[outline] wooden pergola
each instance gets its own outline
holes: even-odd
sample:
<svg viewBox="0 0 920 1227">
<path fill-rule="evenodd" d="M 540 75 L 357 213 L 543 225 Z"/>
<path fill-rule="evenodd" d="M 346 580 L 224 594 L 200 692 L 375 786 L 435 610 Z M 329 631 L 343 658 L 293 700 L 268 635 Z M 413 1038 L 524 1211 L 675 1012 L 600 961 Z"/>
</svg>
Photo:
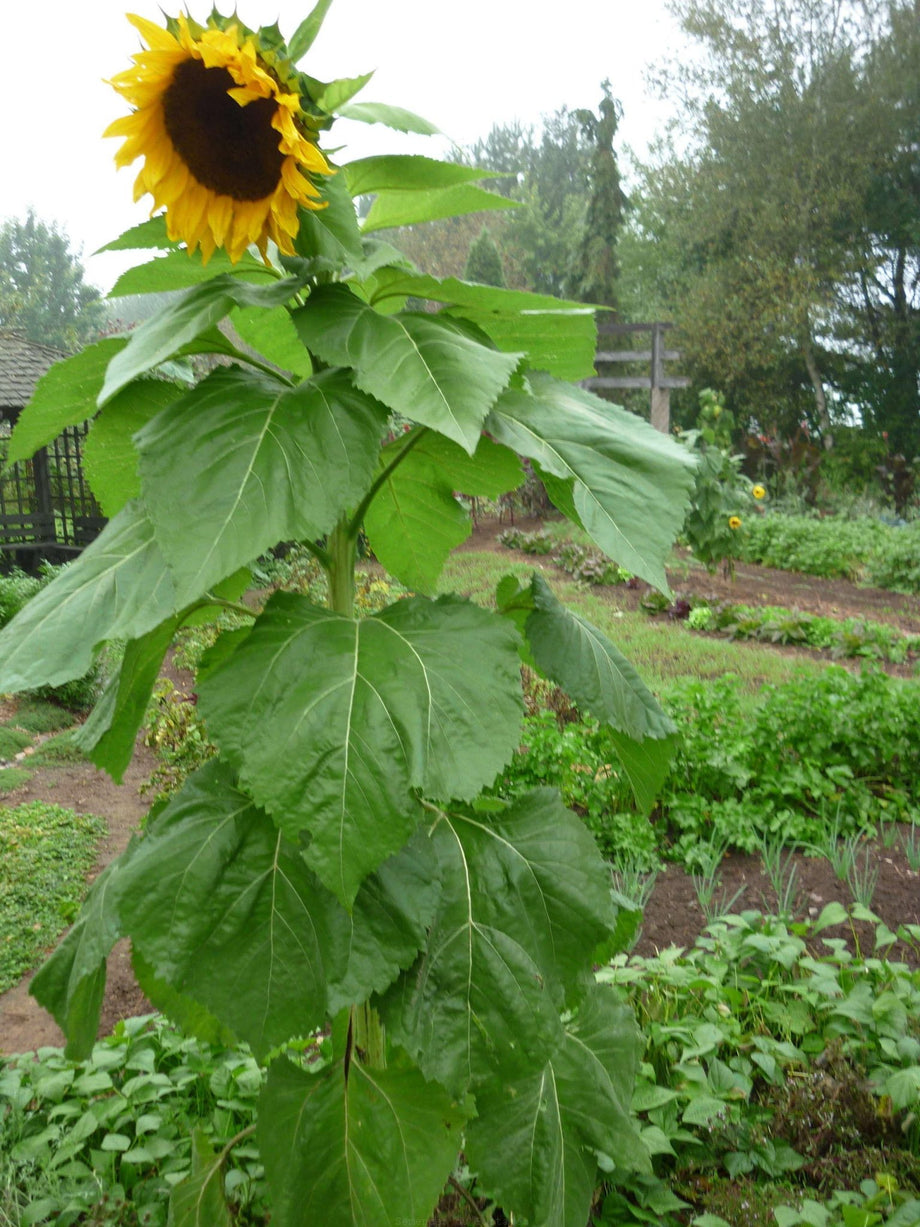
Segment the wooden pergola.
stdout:
<svg viewBox="0 0 920 1227">
<path fill-rule="evenodd" d="M 31 459 L 0 467 L 0 565 L 34 569 L 40 560 L 62 561 L 78 553 L 97 536 L 106 522 L 84 478 L 82 459 L 82 442 L 88 427 L 84 424 L 70 427 L 48 445 L 38 450 Z M 3 444 L 42 375 L 65 354 L 56 348 L 28 340 L 22 332 L 0 328 L 0 458 L 6 453 Z"/>
</svg>

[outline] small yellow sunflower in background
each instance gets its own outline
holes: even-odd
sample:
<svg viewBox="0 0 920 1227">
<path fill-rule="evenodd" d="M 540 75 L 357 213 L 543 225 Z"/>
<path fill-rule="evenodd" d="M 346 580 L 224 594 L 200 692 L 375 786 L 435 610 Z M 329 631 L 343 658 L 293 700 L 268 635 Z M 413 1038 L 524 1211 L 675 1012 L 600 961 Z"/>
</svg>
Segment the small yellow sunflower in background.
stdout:
<svg viewBox="0 0 920 1227">
<path fill-rule="evenodd" d="M 133 57 L 134 67 L 115 76 L 110 83 L 134 107 L 133 113 L 112 123 L 104 135 L 127 138 L 115 158 L 118 167 L 145 158 L 135 184 L 135 200 L 149 192 L 154 201 L 154 211 L 165 206 L 168 237 L 185 242 L 190 252 L 200 248 L 205 261 L 221 246 L 235 263 L 252 243 L 264 254 L 269 238 L 286 254 L 293 254 L 299 207 L 322 209 L 320 193 L 310 176 L 333 173 L 310 134 L 310 126 L 298 93 L 288 87 L 259 54 L 256 38 L 234 22 L 224 28 L 195 26 L 183 14 L 174 22 L 175 34 L 143 18 L 129 15 L 148 47 Z"/>
<path fill-rule="evenodd" d="M 742 523 L 741 518 L 734 514 L 733 516 L 729 517 L 728 524 L 730 529 L 735 530 L 739 529 Z"/>
<path fill-rule="evenodd" d="M 761 500 L 765 498 L 766 492 L 765 488 L 762 485 L 758 484 L 753 487 L 751 492 L 753 497 L 757 500 Z"/>
</svg>

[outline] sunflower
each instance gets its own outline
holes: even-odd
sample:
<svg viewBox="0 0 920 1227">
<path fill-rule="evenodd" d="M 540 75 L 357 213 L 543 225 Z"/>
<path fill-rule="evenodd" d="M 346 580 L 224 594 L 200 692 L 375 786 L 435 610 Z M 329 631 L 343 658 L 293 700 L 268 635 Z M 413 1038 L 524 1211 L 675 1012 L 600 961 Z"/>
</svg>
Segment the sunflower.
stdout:
<svg viewBox="0 0 920 1227">
<path fill-rule="evenodd" d="M 729 517 L 728 522 L 729 528 L 734 531 L 740 528 L 742 523 L 741 518 L 736 515 Z"/>
<path fill-rule="evenodd" d="M 312 137 L 309 117 L 302 111 L 300 96 L 260 54 L 257 37 L 235 23 L 197 27 L 182 14 L 171 24 L 175 34 L 139 16 L 128 16 L 145 40 L 148 48 L 133 56 L 134 67 L 115 76 L 110 83 L 135 109 L 110 125 L 104 135 L 127 138 L 115 158 L 118 167 L 145 158 L 135 184 L 135 200 L 149 192 L 154 202 L 153 211 L 165 207 L 169 239 L 185 242 L 190 252 L 200 249 L 205 262 L 221 246 L 235 263 L 253 242 L 264 255 L 269 238 L 286 254 L 293 254 L 299 208 L 319 209 L 325 205 L 311 176 L 333 173 Z"/>
<path fill-rule="evenodd" d="M 761 500 L 765 498 L 766 492 L 765 487 L 759 484 L 753 487 L 751 492 L 753 497 L 757 500 Z"/>
</svg>

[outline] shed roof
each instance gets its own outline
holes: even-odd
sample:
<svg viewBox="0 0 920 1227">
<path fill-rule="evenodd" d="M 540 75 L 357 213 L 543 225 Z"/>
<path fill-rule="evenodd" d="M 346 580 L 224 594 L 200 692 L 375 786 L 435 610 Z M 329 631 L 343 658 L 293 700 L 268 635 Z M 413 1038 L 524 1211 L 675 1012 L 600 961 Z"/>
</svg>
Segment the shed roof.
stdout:
<svg viewBox="0 0 920 1227">
<path fill-rule="evenodd" d="M 18 416 L 18 411 L 27 403 L 39 379 L 54 363 L 67 356 L 63 350 L 27 339 L 24 333 L 11 329 L 0 329 L 0 414 L 11 409 L 17 411 L 6 416 Z"/>
</svg>

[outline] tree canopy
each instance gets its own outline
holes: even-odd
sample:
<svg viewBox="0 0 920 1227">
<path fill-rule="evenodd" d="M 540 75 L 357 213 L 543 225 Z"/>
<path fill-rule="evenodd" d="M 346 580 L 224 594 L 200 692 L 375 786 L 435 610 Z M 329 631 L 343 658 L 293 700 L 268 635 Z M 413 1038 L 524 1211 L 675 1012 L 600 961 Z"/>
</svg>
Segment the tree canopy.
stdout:
<svg viewBox="0 0 920 1227">
<path fill-rule="evenodd" d="M 56 225 L 41 221 L 31 209 L 24 220 L 9 219 L 0 226 L 0 326 L 19 329 L 31 340 L 73 351 L 96 336 L 105 318 L 100 291 L 86 282 L 79 254 L 72 251 L 68 237 Z"/>
</svg>

